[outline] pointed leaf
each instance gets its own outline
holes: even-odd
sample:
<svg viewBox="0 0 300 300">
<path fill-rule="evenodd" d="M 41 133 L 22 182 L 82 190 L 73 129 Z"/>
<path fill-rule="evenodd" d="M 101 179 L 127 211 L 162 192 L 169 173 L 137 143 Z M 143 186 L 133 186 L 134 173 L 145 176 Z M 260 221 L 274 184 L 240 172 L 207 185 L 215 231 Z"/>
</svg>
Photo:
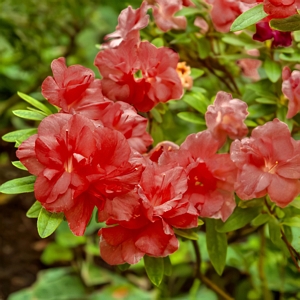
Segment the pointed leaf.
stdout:
<svg viewBox="0 0 300 300">
<path fill-rule="evenodd" d="M 24 177 L 11 180 L 4 183 L 0 186 L 0 192 L 6 194 L 18 194 L 22 193 L 33 192 L 34 190 L 34 183 L 36 179 L 36 177 L 34 176 L 26 176 L 28 177 Z"/>
<path fill-rule="evenodd" d="M 175 233 L 175 234 L 188 239 L 193 240 L 198 240 L 198 235 L 194 230 L 190 229 L 183 230 L 181 229 L 173 228 L 173 229 Z"/>
<path fill-rule="evenodd" d="M 28 110 L 15 110 L 14 109 L 13 114 L 21 118 L 27 119 L 30 120 L 35 120 L 39 121 L 45 118 L 45 115 L 40 113 Z"/>
<path fill-rule="evenodd" d="M 170 260 L 170 257 L 168 256 L 163 258 L 164 264 L 164 274 L 167 276 L 171 276 L 172 274 L 172 264 Z"/>
<path fill-rule="evenodd" d="M 227 248 L 227 240 L 226 235 L 227 234 L 218 232 L 215 227 L 216 223 L 216 220 L 212 219 L 206 219 L 205 223 L 206 225 L 206 241 L 207 249 L 209 256 L 211 262 L 217 273 L 220 275 L 222 274 L 225 267 L 226 262 Z"/>
<path fill-rule="evenodd" d="M 275 62 L 275 61 L 268 59 L 266 59 L 263 66 L 264 66 L 265 71 L 267 75 L 271 82 L 275 83 L 276 82 L 277 82 L 280 77 L 281 77 L 282 69 L 279 63 Z"/>
<path fill-rule="evenodd" d="M 27 171 L 27 168 L 19 161 L 13 161 L 11 162 L 13 166 L 14 165 L 16 168 Z"/>
<path fill-rule="evenodd" d="M 51 235 L 57 228 L 64 218 L 64 214 L 62 213 L 53 213 L 49 212 L 43 208 L 40 211 L 37 222 L 37 226 L 38 232 L 41 238 L 45 238 Z"/>
<path fill-rule="evenodd" d="M 144 258 L 144 263 L 147 275 L 150 280 L 155 286 L 159 286 L 161 284 L 164 274 L 164 261 L 162 257 L 152 257 L 145 255 Z"/>
<path fill-rule="evenodd" d="M 42 206 L 40 202 L 38 201 L 36 201 L 29 209 L 26 214 L 27 217 L 30 218 L 38 218 L 40 212 L 42 208 Z"/>
<path fill-rule="evenodd" d="M 187 112 L 181 112 L 177 114 L 178 117 L 182 119 L 191 123 L 203 125 L 206 125 L 206 123 L 203 117 L 199 117 L 201 116 L 197 113 Z"/>
<path fill-rule="evenodd" d="M 118 265 L 118 267 L 120 270 L 121 271 L 125 271 L 129 269 L 131 265 L 127 263 L 123 263 L 125 264 Z"/>
<path fill-rule="evenodd" d="M 43 104 L 39 101 L 35 99 L 30 96 L 20 92 L 17 92 L 18 96 L 33 106 L 37 108 L 48 115 L 52 114 L 51 110 L 45 105 Z"/>
<path fill-rule="evenodd" d="M 232 31 L 236 31 L 241 30 L 251 25 L 255 24 L 259 21 L 266 17 L 269 14 L 266 14 L 263 8 L 263 4 L 260 4 L 246 11 L 242 14 L 235 20 L 231 26 L 230 30 Z"/>
<path fill-rule="evenodd" d="M 2 136 L 2 139 L 7 142 L 14 142 L 22 140 L 26 140 L 28 138 L 32 135 L 33 135 L 37 133 L 37 129 L 33 128 L 35 129 L 27 129 L 17 130 L 6 134 Z"/>
<path fill-rule="evenodd" d="M 216 231 L 224 233 L 236 230 L 243 227 L 255 218 L 260 212 L 261 211 L 261 207 L 249 207 L 251 208 L 244 209 L 237 207 L 234 211 L 232 215 L 228 218 L 226 222 L 224 223 L 221 221 L 218 222 L 216 227 Z"/>
<path fill-rule="evenodd" d="M 203 114 L 205 114 L 207 110 L 207 106 L 204 99 L 205 99 L 205 96 L 201 95 L 203 94 L 198 94 L 197 97 L 192 95 L 186 95 L 183 97 L 183 101 L 185 102 L 195 109 L 199 112 Z"/>
<path fill-rule="evenodd" d="M 300 16 L 298 13 L 287 18 L 279 19 L 273 19 L 270 21 L 270 25 L 273 29 L 285 32 L 288 32 L 300 30 Z"/>
</svg>

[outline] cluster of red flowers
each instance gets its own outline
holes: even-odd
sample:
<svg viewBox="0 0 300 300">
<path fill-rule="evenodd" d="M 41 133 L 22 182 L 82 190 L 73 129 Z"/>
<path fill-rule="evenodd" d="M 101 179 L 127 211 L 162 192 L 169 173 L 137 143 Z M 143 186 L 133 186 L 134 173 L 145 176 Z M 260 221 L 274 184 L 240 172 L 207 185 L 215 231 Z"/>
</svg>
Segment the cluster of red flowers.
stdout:
<svg viewBox="0 0 300 300">
<path fill-rule="evenodd" d="M 182 84 L 176 70 L 178 55 L 169 48 L 157 48 L 148 42 L 140 42 L 138 33 L 147 23 L 146 2 L 135 11 L 130 6 L 120 14 L 117 31 L 108 37 L 117 39 L 109 42 L 104 49 L 98 53 L 95 62 L 102 76 L 101 80 L 96 79 L 92 71 L 80 65 L 66 66 L 64 58 L 55 59 L 52 64 L 53 75 L 46 78 L 42 85 L 42 93 L 49 102 L 59 108 L 59 112 L 45 118 L 39 125 L 38 132 L 20 145 L 16 155 L 32 175 L 38 176 L 35 183 L 35 196 L 45 209 L 52 212 L 63 212 L 73 233 L 77 235 L 83 234 L 95 207 L 98 208 L 98 219 L 109 226 L 99 231 L 101 257 L 110 264 L 136 263 L 145 255 L 164 257 L 178 250 L 178 242 L 173 228 L 185 229 L 197 227 L 198 217 L 219 218 L 226 221 L 235 208 L 234 190 L 241 199 L 247 200 L 269 194 L 271 200 L 283 208 L 300 192 L 300 143 L 292 139 L 286 124 L 275 120 L 255 129 L 250 138 L 244 138 L 248 131 L 244 122 L 247 116 L 247 105 L 239 99 L 232 99 L 230 94 L 219 92 L 213 105 L 209 106 L 206 114 L 207 130 L 189 135 L 180 146 L 167 142 L 163 142 L 147 153 L 147 148 L 152 144 L 152 138 L 147 132 L 147 120 L 135 111 L 147 112 L 158 103 L 182 97 Z M 232 144 L 230 154 L 217 153 L 228 137 L 235 140 Z M 131 15 L 132 23 L 123 22 L 126 15 Z M 189 5 L 189 1 L 182 1 L 181 5 Z M 165 2 L 157 1 L 158 6 Z M 135 76 L 138 71 L 142 77 Z"/>
</svg>

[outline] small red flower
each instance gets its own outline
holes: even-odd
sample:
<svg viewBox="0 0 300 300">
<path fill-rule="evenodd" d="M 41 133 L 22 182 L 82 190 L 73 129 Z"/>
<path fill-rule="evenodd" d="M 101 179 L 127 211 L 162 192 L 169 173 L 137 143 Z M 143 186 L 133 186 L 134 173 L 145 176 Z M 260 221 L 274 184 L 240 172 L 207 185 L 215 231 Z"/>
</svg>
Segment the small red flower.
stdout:
<svg viewBox="0 0 300 300">
<path fill-rule="evenodd" d="M 53 77 L 49 76 L 42 82 L 42 94 L 50 103 L 62 109 L 61 112 L 68 113 L 79 112 L 82 108 L 86 109 L 93 105 L 94 107 L 98 105 L 103 106 L 102 102 L 104 102 L 101 87 L 101 81 L 95 78 L 93 71 L 80 65 L 75 65 L 67 67 L 65 63 L 65 58 L 61 57 L 52 61 L 51 66 L 53 73 Z"/>
<path fill-rule="evenodd" d="M 148 42 L 143 42 L 137 45 L 131 41 L 122 43 L 117 49 L 107 49 L 98 53 L 95 63 L 103 77 L 102 82 L 103 94 L 108 98 L 115 101 L 117 100 L 126 102 L 133 105 L 137 110 L 145 112 L 151 110 L 158 102 L 165 102 L 172 99 L 179 99 L 182 95 L 183 91 L 180 79 L 176 71 L 178 60 L 178 54 L 169 49 L 164 47 L 158 48 Z M 140 71 L 139 77 L 135 76 Z"/>
<path fill-rule="evenodd" d="M 295 116 L 300 110 L 300 71 L 296 70 L 295 69 L 292 73 L 291 71 L 288 67 L 284 67 L 282 73 L 282 77 L 283 81 L 282 86 L 282 91 L 285 96 L 285 97 L 289 99 L 287 118 L 291 118 Z"/>
<path fill-rule="evenodd" d="M 110 47 L 114 48 L 120 45 L 122 41 L 134 40 L 135 43 L 138 43 L 140 40 L 139 31 L 147 26 L 149 21 L 149 17 L 147 14 L 147 2 L 143 1 L 139 9 L 133 9 L 129 6 L 121 12 L 118 18 L 118 24 L 116 28 L 117 30 L 110 34 L 106 35 L 104 39 L 109 41 L 108 43 L 104 44 L 104 48 Z"/>
<path fill-rule="evenodd" d="M 112 197 L 126 193 L 134 188 L 139 180 L 142 169 L 138 166 L 137 161 L 131 162 L 131 150 L 124 136 L 117 131 L 101 127 L 96 127 L 93 122 L 82 116 L 59 113 L 49 116 L 42 121 L 38 129 L 38 133 L 21 144 L 17 152 L 18 157 L 31 173 L 37 176 L 34 189 L 36 198 L 40 201 L 45 209 L 52 212 L 64 212 L 73 233 L 77 235 L 82 235 L 89 220 L 94 207 L 103 208 L 106 198 Z"/>
<path fill-rule="evenodd" d="M 300 142 L 292 139 L 287 125 L 275 118 L 274 120 L 254 129 L 250 138 L 245 138 L 240 141 L 238 139 L 232 143 L 230 152 L 232 158 L 238 169 L 238 174 L 237 181 L 235 186 L 237 195 L 243 200 L 247 200 L 262 197 L 268 194 L 271 200 L 281 207 L 288 205 L 300 192 Z"/>
<path fill-rule="evenodd" d="M 228 154 L 215 154 L 219 147 L 219 141 L 214 138 L 209 130 L 194 134 L 189 135 L 181 146 L 179 150 L 164 152 L 159 160 L 159 164 L 175 166 L 178 165 L 184 168 L 186 172 L 188 181 L 188 188 L 183 197 L 191 202 L 198 211 L 200 217 L 220 218 L 224 221 L 230 216 L 236 206 L 234 196 L 234 184 L 236 177 L 236 168 Z"/>
<path fill-rule="evenodd" d="M 240 139 L 247 135 L 248 131 L 247 127 L 244 122 L 248 114 L 247 107 L 248 107 L 246 103 L 238 99 L 233 99 L 231 95 L 225 92 L 220 91 L 217 94 L 213 104 L 208 106 L 205 118 L 208 130 L 210 130 L 216 139 L 220 140 L 220 146 L 224 144 L 228 135 L 232 139 Z"/>
</svg>

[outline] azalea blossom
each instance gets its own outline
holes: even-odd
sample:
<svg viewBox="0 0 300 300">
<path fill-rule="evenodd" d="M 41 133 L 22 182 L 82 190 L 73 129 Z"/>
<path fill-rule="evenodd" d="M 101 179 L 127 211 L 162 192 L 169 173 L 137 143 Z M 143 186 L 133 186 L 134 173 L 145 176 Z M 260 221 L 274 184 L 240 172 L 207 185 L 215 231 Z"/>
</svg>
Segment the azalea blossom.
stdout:
<svg viewBox="0 0 300 300">
<path fill-rule="evenodd" d="M 300 193 L 300 142 L 294 140 L 291 136 L 287 125 L 275 118 L 274 120 L 254 129 L 250 138 L 245 138 L 240 141 L 238 140 L 233 142 L 230 150 L 231 158 L 238 168 L 238 175 L 235 187 L 237 195 L 243 200 L 248 200 L 262 197 L 268 194 L 271 200 L 279 206 L 284 207 L 290 203 Z"/>
<path fill-rule="evenodd" d="M 147 26 L 149 22 L 149 15 L 147 15 L 147 2 L 143 1 L 139 9 L 134 9 L 130 6 L 123 10 L 121 12 L 118 18 L 118 24 L 116 27 L 116 31 L 105 36 L 104 40 L 108 40 L 107 44 L 102 45 L 102 48 L 107 48 L 109 47 L 114 48 L 120 45 L 122 41 L 133 40 L 137 44 L 140 40 L 139 31 Z"/>
<path fill-rule="evenodd" d="M 191 72 L 191 68 L 185 64 L 187 63 L 185 62 L 179 62 L 176 69 L 177 73 L 178 74 L 182 84 L 183 88 L 185 88 L 188 90 L 190 90 L 192 88 L 193 84 L 193 80 L 191 76 L 190 77 Z"/>
<path fill-rule="evenodd" d="M 280 47 L 278 46 L 286 47 L 290 46 L 292 43 L 292 39 L 291 32 L 283 32 L 276 30 L 271 29 L 270 25 L 269 24 L 269 19 L 268 17 L 267 21 L 262 21 L 256 24 L 256 32 L 253 36 L 253 39 L 256 40 L 263 42 L 267 40 L 273 39 L 272 43 L 272 47 Z"/>
<path fill-rule="evenodd" d="M 176 144 L 170 141 L 165 141 L 158 143 L 146 156 L 152 161 L 157 163 L 161 155 L 166 151 L 171 151 L 179 149 L 179 146 Z"/>
<path fill-rule="evenodd" d="M 155 20 L 156 25 L 163 31 L 166 31 L 173 29 L 181 30 L 179 29 L 185 29 L 187 24 L 186 18 L 183 16 L 175 16 L 175 13 L 182 9 L 182 1 L 180 0 L 155 0 L 155 4 L 151 5 L 153 12 L 153 16 Z"/>
<path fill-rule="evenodd" d="M 82 235 L 87 225 L 95 205 L 101 210 L 106 199 L 131 191 L 138 182 L 142 171 L 136 160 L 131 163 L 132 152 L 124 136 L 117 131 L 102 127 L 96 127 L 93 122 L 82 116 L 59 113 L 49 116 L 42 121 L 38 128 L 38 133 L 32 136 L 20 145 L 16 155 L 27 168 L 30 173 L 37 176 L 34 188 L 36 199 L 41 202 L 44 208 L 51 212 L 63 212 L 68 220 L 70 228 L 75 235 Z"/>
<path fill-rule="evenodd" d="M 287 118 L 291 118 L 295 116 L 300 110 L 300 71 L 296 70 L 295 69 L 292 73 L 291 71 L 288 67 L 284 67 L 282 73 L 282 77 L 283 81 L 282 86 L 282 91 L 285 96 L 285 97 L 289 99 Z"/>
<path fill-rule="evenodd" d="M 197 210 L 200 217 L 220 218 L 224 221 L 231 215 L 236 205 L 234 197 L 234 184 L 236 177 L 236 168 L 230 158 L 229 154 L 215 154 L 219 148 L 219 141 L 215 139 L 209 130 L 189 135 L 177 151 L 164 151 L 159 160 L 160 165 L 179 166 L 184 167 L 188 181 L 188 188 L 184 195 L 184 199 L 190 201 Z"/>
<path fill-rule="evenodd" d="M 217 94 L 213 104 L 208 106 L 205 118 L 208 130 L 211 131 L 215 138 L 219 140 L 220 146 L 224 144 L 228 135 L 232 139 L 240 139 L 247 135 L 248 129 L 244 122 L 248 114 L 247 108 L 247 104 L 243 101 L 238 99 L 233 99 L 231 95 L 225 92 L 221 91 L 217 93 Z"/>
<path fill-rule="evenodd" d="M 183 194 L 187 188 L 187 179 L 184 169 L 180 167 L 176 167 L 172 169 L 149 163 L 142 175 L 138 191 L 138 196 L 140 207 L 136 206 L 133 214 L 131 220 L 120 220 L 120 212 L 108 219 L 107 225 L 118 224 L 117 226 L 100 229 L 100 247 L 101 257 L 108 263 L 113 265 L 126 263 L 135 264 L 145 255 L 157 257 L 164 257 L 174 252 L 178 249 L 179 244 L 172 228 L 188 228 L 197 227 L 197 212 L 187 200 L 182 198 Z M 131 199 L 131 203 L 135 201 Z"/>
<path fill-rule="evenodd" d="M 133 105 L 139 111 L 146 112 L 152 109 L 158 102 L 166 102 L 172 99 L 179 99 L 182 95 L 183 91 L 180 79 L 176 71 L 178 60 L 178 54 L 172 50 L 164 47 L 158 48 L 148 42 L 142 42 L 138 45 L 131 41 L 122 43 L 117 49 L 109 49 L 99 52 L 95 60 L 95 64 L 103 77 L 102 82 L 103 93 L 108 99 L 116 101 L 123 101 Z"/>
<path fill-rule="evenodd" d="M 60 112 L 69 113 L 78 112 L 82 109 L 89 110 L 101 109 L 106 106 L 102 93 L 101 84 L 101 80 L 96 79 L 93 71 L 80 65 L 75 65 L 67 67 L 65 62 L 65 58 L 61 57 L 52 61 L 51 66 L 53 73 L 53 77 L 49 76 L 42 82 L 42 94 L 50 103 L 60 108 Z"/>
<path fill-rule="evenodd" d="M 264 7 L 264 11 L 269 15 L 268 17 L 272 19 L 286 18 L 293 15 L 297 14 L 297 9 L 299 9 L 300 7 L 300 1 L 298 0 L 241 0 L 242 2 L 254 4 L 255 3 L 263 3 Z"/>
<path fill-rule="evenodd" d="M 242 2 L 234 0 L 206 0 L 207 3 L 212 4 L 212 9 L 210 12 L 211 18 L 214 25 L 217 31 L 226 33 L 230 31 L 230 29 L 231 25 L 236 18 L 246 10 L 250 8 L 251 6 L 252 5 L 242 3 Z"/>
</svg>

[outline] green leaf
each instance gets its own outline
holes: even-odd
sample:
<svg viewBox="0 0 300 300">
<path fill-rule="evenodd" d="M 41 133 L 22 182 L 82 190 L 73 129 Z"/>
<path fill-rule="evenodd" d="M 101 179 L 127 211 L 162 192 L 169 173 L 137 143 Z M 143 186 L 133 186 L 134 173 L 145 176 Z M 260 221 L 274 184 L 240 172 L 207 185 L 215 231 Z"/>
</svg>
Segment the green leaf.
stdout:
<svg viewBox="0 0 300 300">
<path fill-rule="evenodd" d="M 273 19 L 270 21 L 270 25 L 273 29 L 285 32 L 295 31 L 300 30 L 300 16 L 298 13 L 287 18 L 279 19 Z"/>
<path fill-rule="evenodd" d="M 194 80 L 198 78 L 199 77 L 201 77 L 204 73 L 204 71 L 200 69 L 196 68 L 191 68 L 191 76 Z"/>
<path fill-rule="evenodd" d="M 172 264 L 169 256 L 163 258 L 164 266 L 164 274 L 167 276 L 171 276 L 172 274 Z"/>
<path fill-rule="evenodd" d="M 183 230 L 181 229 L 173 228 L 173 229 L 175 233 L 175 234 L 188 239 L 193 240 L 198 240 L 198 236 L 197 232 L 196 232 L 192 229 L 187 229 Z"/>
<path fill-rule="evenodd" d="M 204 118 L 200 117 L 199 114 L 190 112 L 181 112 L 177 114 L 178 117 L 182 119 L 191 123 L 203 125 L 206 125 Z"/>
<path fill-rule="evenodd" d="M 52 114 L 51 110 L 45 105 L 43 104 L 39 101 L 35 99 L 30 96 L 20 92 L 17 92 L 18 96 L 33 106 L 37 108 L 41 111 L 48 115 Z"/>
<path fill-rule="evenodd" d="M 125 264 L 118 265 L 118 267 L 120 270 L 121 271 L 125 271 L 129 269 L 131 265 L 127 263 L 123 263 Z"/>
<path fill-rule="evenodd" d="M 259 21 L 266 17 L 269 14 L 266 14 L 263 8 L 263 4 L 260 4 L 246 11 L 242 14 L 235 20 L 231 26 L 230 30 L 232 31 L 236 31 L 241 30 L 251 25 L 255 24 Z"/>
<path fill-rule="evenodd" d="M 281 233 L 280 226 L 278 220 L 274 218 L 270 218 L 269 223 L 268 221 L 269 229 L 269 235 L 271 240 L 275 245 L 280 246 L 282 242 L 281 237 Z"/>
<path fill-rule="evenodd" d="M 259 103 L 272 105 L 276 105 L 277 103 L 278 102 L 273 99 L 265 98 L 257 98 L 255 101 Z"/>
<path fill-rule="evenodd" d="M 271 82 L 275 83 L 275 81 L 276 83 L 281 76 L 282 70 L 282 69 L 280 64 L 270 59 L 266 59 L 263 65 L 266 73 Z"/>
<path fill-rule="evenodd" d="M 264 224 L 270 220 L 270 215 L 268 214 L 260 214 L 252 220 L 251 225 L 257 227 L 255 226 L 259 226 L 263 224 Z"/>
<path fill-rule="evenodd" d="M 151 111 L 152 116 L 153 116 L 157 123 L 162 123 L 163 120 L 162 119 L 161 115 L 157 109 L 155 108 L 154 107 Z"/>
<path fill-rule="evenodd" d="M 19 161 L 13 161 L 11 162 L 13 166 L 14 165 L 16 168 L 27 171 L 27 168 Z"/>
<path fill-rule="evenodd" d="M 43 208 L 42 208 L 39 214 L 37 222 L 37 226 L 38 232 L 41 238 L 45 238 L 51 235 L 57 228 L 64 218 L 64 214 L 62 213 L 53 213 L 49 212 Z"/>
<path fill-rule="evenodd" d="M 38 201 L 36 201 L 29 209 L 26 214 L 27 217 L 30 218 L 38 218 L 40 212 L 42 208 L 42 206 L 40 202 Z"/>
<path fill-rule="evenodd" d="M 152 257 L 145 255 L 144 258 L 144 263 L 147 275 L 150 280 L 155 286 L 159 286 L 161 284 L 164 274 L 164 261 L 162 257 Z"/>
<path fill-rule="evenodd" d="M 261 211 L 261 207 L 253 207 L 245 209 L 244 209 L 237 207 L 232 214 L 227 220 L 224 224 L 221 220 L 217 224 L 216 230 L 219 232 L 223 232 L 224 233 L 236 230 L 243 227 L 256 217 L 260 212 Z"/>
<path fill-rule="evenodd" d="M 207 110 L 206 98 L 204 95 L 200 94 L 194 95 L 188 95 L 190 94 L 183 96 L 183 101 L 185 102 L 195 109 L 199 112 L 203 114 L 205 114 Z"/>
<path fill-rule="evenodd" d="M 13 114 L 21 118 L 27 119 L 30 120 L 35 120 L 40 121 L 45 118 L 45 115 L 34 111 L 26 110 L 15 110 L 14 109 Z"/>
<path fill-rule="evenodd" d="M 30 137 L 30 136 L 35 134 L 37 133 L 37 129 L 21 129 L 23 130 L 19 130 L 8 133 L 2 136 L 2 139 L 7 142 L 10 142 L 23 141 Z"/>
<path fill-rule="evenodd" d="M 156 38 L 151 41 L 151 42 L 154 46 L 159 47 L 163 47 L 164 45 L 164 40 L 161 38 Z"/>
<path fill-rule="evenodd" d="M 34 183 L 36 179 L 36 177 L 34 176 L 26 176 L 28 177 L 24 177 L 11 180 L 4 183 L 0 186 L 0 192 L 6 194 L 16 194 L 32 192 L 34 191 Z"/>
<path fill-rule="evenodd" d="M 210 49 L 211 45 L 209 41 L 206 37 L 200 37 L 198 41 L 197 48 L 198 54 L 200 59 L 204 59 L 208 57 L 210 53 Z"/>
<path fill-rule="evenodd" d="M 226 262 L 227 248 L 227 240 L 226 235 L 227 234 L 216 231 L 216 221 L 213 219 L 206 219 L 205 223 L 206 225 L 206 245 L 210 260 L 217 273 L 221 276 L 225 267 Z"/>
<path fill-rule="evenodd" d="M 44 250 L 40 258 L 43 263 L 47 265 L 50 265 L 57 262 L 61 262 L 72 261 L 73 259 L 73 253 L 71 249 L 64 247 L 53 242 L 49 244 L 48 244 L 46 248 Z"/>
</svg>

